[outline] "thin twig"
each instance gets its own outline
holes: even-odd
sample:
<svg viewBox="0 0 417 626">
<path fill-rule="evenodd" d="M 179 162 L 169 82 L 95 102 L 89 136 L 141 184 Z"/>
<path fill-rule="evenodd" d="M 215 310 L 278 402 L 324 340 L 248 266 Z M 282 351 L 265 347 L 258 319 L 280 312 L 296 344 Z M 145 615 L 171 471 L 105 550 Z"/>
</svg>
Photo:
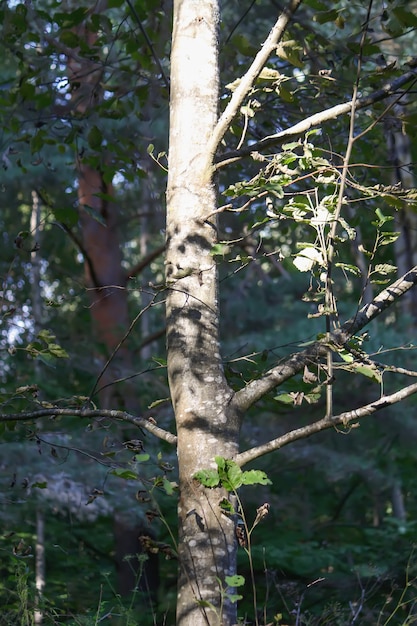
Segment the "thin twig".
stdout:
<svg viewBox="0 0 417 626">
<path fill-rule="evenodd" d="M 126 0 L 130 10 L 141 31 L 144 38 L 147 46 L 150 51 L 152 56 L 156 63 L 166 86 L 169 91 L 170 86 L 169 81 L 165 73 L 164 69 L 151 41 L 143 25 L 135 8 L 130 0 Z"/>
</svg>

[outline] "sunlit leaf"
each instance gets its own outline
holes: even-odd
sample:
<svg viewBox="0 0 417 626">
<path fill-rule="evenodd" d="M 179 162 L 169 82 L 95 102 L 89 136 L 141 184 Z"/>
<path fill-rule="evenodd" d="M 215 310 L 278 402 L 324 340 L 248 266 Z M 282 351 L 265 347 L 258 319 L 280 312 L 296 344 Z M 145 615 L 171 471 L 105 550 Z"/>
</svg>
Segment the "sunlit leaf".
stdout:
<svg viewBox="0 0 417 626">
<path fill-rule="evenodd" d="M 201 470 L 197 472 L 193 477 L 200 482 L 203 486 L 211 488 L 219 486 L 220 479 L 219 475 L 217 471 L 213 469 L 209 469 L 205 470 Z"/>
<path fill-rule="evenodd" d="M 244 472 L 243 471 L 242 480 L 242 484 L 249 485 L 256 485 L 254 484 L 267 485 L 272 484 L 271 480 L 267 476 L 265 472 L 261 470 L 249 470 Z"/>
<path fill-rule="evenodd" d="M 241 575 L 235 574 L 237 575 L 229 576 L 225 576 L 225 581 L 228 586 L 233 587 L 239 587 L 244 585 L 245 583 L 245 578 Z"/>
</svg>

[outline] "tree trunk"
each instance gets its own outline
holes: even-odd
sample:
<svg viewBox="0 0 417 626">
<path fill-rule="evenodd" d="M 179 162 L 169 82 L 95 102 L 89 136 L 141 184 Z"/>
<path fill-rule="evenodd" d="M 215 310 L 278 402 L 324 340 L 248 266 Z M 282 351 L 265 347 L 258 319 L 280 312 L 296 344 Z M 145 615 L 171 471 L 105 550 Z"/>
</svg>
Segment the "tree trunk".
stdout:
<svg viewBox="0 0 417 626">
<path fill-rule="evenodd" d="M 38 507 L 36 511 L 36 550 L 35 554 L 36 560 L 35 566 L 36 572 L 36 578 L 35 583 L 36 589 L 34 618 L 34 623 L 37 625 L 41 625 L 44 620 L 44 616 L 42 606 L 42 602 L 46 579 L 45 578 L 46 569 L 45 558 L 45 523 L 43 511 Z"/>
<path fill-rule="evenodd" d="M 114 403 L 115 390 L 111 383 L 131 372 L 131 355 L 127 346 L 121 343 L 129 325 L 128 304 L 126 285 L 126 274 L 122 266 L 122 257 L 117 229 L 117 209 L 114 203 L 102 199 L 98 194 L 112 195 L 111 185 L 105 185 L 101 173 L 79 162 L 78 194 L 80 205 L 80 222 L 82 227 L 83 245 L 86 254 L 85 271 L 91 306 L 90 310 L 96 339 L 104 346 L 107 358 L 113 355 L 110 365 L 106 369 L 98 385 L 103 390 L 100 394 L 100 403 L 103 408 L 110 408 Z M 123 389 L 123 405 L 130 410 L 138 409 L 138 398 L 126 384 Z M 92 207 L 102 219 L 103 224 L 84 210 L 84 206 Z"/>
<path fill-rule="evenodd" d="M 156 591 L 159 585 L 158 555 L 149 553 L 144 555 L 144 549 L 140 536 L 149 536 L 149 531 L 138 525 L 132 526 L 131 515 L 116 514 L 114 518 L 115 554 L 116 567 L 118 575 L 117 584 L 117 592 L 122 596 L 127 596 L 133 592 L 143 605 L 152 608 L 153 603 L 156 599 Z M 147 557 L 142 560 L 142 556 Z"/>
<path fill-rule="evenodd" d="M 388 159 L 392 166 L 391 181 L 393 185 L 400 185 L 402 189 L 409 190 L 415 188 L 415 182 L 411 166 L 412 162 L 410 138 L 402 127 L 401 120 L 402 108 L 399 104 L 394 109 L 395 117 L 387 118 L 386 123 L 388 151 Z M 417 263 L 417 217 L 413 208 L 408 207 L 406 202 L 403 207 L 398 211 L 394 211 L 394 219 L 395 231 L 401 233 L 394 245 L 398 277 L 402 275 Z M 401 301 L 402 312 L 412 319 L 413 324 L 417 325 L 417 290 L 414 289 L 405 294 Z"/>
<path fill-rule="evenodd" d="M 192 479 L 197 470 L 213 466 L 216 454 L 230 459 L 238 452 L 239 417 L 230 408 L 232 393 L 224 377 L 219 348 L 219 308 L 217 288 L 217 267 L 210 252 L 217 239 L 217 225 L 215 217 L 208 217 L 216 208 L 216 193 L 212 171 L 213 154 L 208 154 L 207 146 L 217 120 L 218 86 L 217 35 L 219 13 L 218 2 L 214 0 L 200 2 L 176 0 L 174 4 L 173 39 L 171 62 L 171 92 L 169 166 L 167 197 L 167 246 L 166 279 L 169 288 L 167 300 L 167 327 L 168 373 L 177 426 L 180 493 L 179 510 L 179 558 L 180 564 L 177 612 L 177 626 L 236 623 L 235 606 L 226 601 L 223 607 L 220 587 L 225 588 L 225 576 L 235 572 L 236 546 L 233 521 L 220 512 L 219 501 L 226 495 L 220 489 L 208 490 Z"/>
<path fill-rule="evenodd" d="M 104 389 L 100 394 L 100 405 L 109 409 L 114 403 L 114 388 L 111 383 L 131 371 L 131 356 L 126 346 L 120 344 L 129 325 L 127 293 L 126 288 L 127 273 L 123 270 L 117 223 L 118 213 L 116 204 L 103 196 L 111 197 L 113 192 L 112 183 L 106 183 L 99 167 L 91 167 L 82 156 L 77 155 L 78 186 L 78 195 L 86 280 L 89 289 L 90 309 L 96 338 L 105 348 L 105 358 L 100 359 L 99 370 L 104 364 L 109 356 L 113 357 L 103 373 L 98 387 Z M 88 56 L 78 56 L 67 59 L 69 78 L 72 85 L 72 107 L 77 114 L 85 116 L 93 112 L 101 99 L 101 84 L 103 67 Z M 97 33 L 90 30 L 87 19 L 75 28 L 75 32 L 92 51 L 96 45 Z M 129 387 L 123 390 L 124 405 L 129 409 L 137 408 L 137 397 L 130 397 L 131 392 Z M 99 13 L 105 10 L 106 4 L 104 0 L 93 5 L 90 13 Z"/>
</svg>

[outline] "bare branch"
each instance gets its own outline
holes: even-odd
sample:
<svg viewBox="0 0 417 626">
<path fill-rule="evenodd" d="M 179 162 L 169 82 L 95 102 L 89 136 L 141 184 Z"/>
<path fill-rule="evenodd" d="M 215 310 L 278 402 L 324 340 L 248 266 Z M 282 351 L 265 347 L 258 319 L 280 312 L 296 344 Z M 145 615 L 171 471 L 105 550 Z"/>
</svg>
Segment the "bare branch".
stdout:
<svg viewBox="0 0 417 626">
<path fill-rule="evenodd" d="M 9 421 L 20 422 L 32 421 L 44 417 L 49 417 L 53 418 L 65 416 L 85 418 L 89 419 L 96 418 L 105 418 L 119 420 L 130 423 L 142 429 L 146 430 L 158 438 L 163 440 L 171 444 L 176 445 L 177 437 L 173 434 L 157 426 L 152 420 L 132 415 L 124 411 L 103 409 L 89 409 L 83 408 L 79 409 L 63 408 L 55 407 L 53 408 L 46 408 L 18 413 L 0 413 L 0 423 Z"/>
<path fill-rule="evenodd" d="M 270 32 L 268 37 L 257 54 L 246 74 L 242 77 L 229 102 L 221 116 L 213 132 L 208 148 L 208 154 L 211 155 L 215 154 L 216 150 L 243 102 L 266 63 L 270 56 L 276 48 L 282 37 L 287 27 L 290 20 L 303 0 L 291 0 L 280 16 Z"/>
<path fill-rule="evenodd" d="M 328 121 L 339 117 L 344 114 L 348 113 L 352 110 L 353 102 L 352 100 L 336 105 L 312 115 L 299 122 L 293 126 L 273 135 L 268 136 L 257 142 L 240 149 L 228 152 L 221 155 L 216 159 L 216 170 L 255 152 L 260 152 L 267 147 L 274 146 L 278 146 L 289 140 L 299 137 L 312 128 L 319 126 Z M 400 77 L 386 84 L 380 89 L 370 95 L 356 100 L 355 106 L 355 110 L 360 110 L 389 97 L 395 94 L 399 88 L 403 87 L 409 81 L 417 79 L 415 68 L 417 67 L 417 58 L 408 64 L 413 69 Z"/>
<path fill-rule="evenodd" d="M 318 432 L 337 426 L 350 427 L 352 428 L 356 426 L 355 421 L 372 414 L 382 409 L 402 401 L 417 392 L 417 383 L 415 383 L 387 396 L 383 396 L 377 400 L 352 411 L 344 412 L 329 419 L 326 417 L 316 422 L 293 430 L 266 443 L 248 450 L 237 455 L 234 460 L 240 467 L 257 458 L 291 443 L 297 440 L 306 438 Z"/>
<path fill-rule="evenodd" d="M 169 92 L 170 86 L 169 80 L 162 65 L 161 61 L 158 56 L 154 47 L 140 19 L 139 15 L 131 1 L 132 0 L 126 0 L 132 15 L 137 23 L 146 42 L 146 44 L 160 72 L 166 87 Z"/>
<path fill-rule="evenodd" d="M 352 336 L 378 316 L 417 284 L 417 265 L 408 271 L 408 272 L 378 294 L 373 300 L 362 307 L 356 315 L 345 323 L 340 331 L 336 331 L 336 335 L 339 332 Z"/>
<path fill-rule="evenodd" d="M 137 350 L 141 350 L 146 346 L 154 342 L 166 334 L 166 325 L 158 330 L 153 332 L 142 340 L 137 349 Z"/>
<path fill-rule="evenodd" d="M 132 333 L 133 329 L 138 321 L 147 310 L 151 308 L 154 304 L 157 294 L 154 294 L 152 300 L 142 309 L 138 313 L 130 324 L 128 328 L 123 336 L 115 347 L 105 363 L 104 364 L 98 376 L 95 381 L 94 385 L 90 393 L 89 399 L 91 400 L 94 395 L 99 392 L 98 386 L 100 381 L 113 360 L 124 343 L 130 335 Z"/>
<path fill-rule="evenodd" d="M 127 277 L 131 278 L 141 273 L 153 260 L 159 256 L 164 252 L 166 248 L 165 243 L 149 253 L 140 261 L 127 272 Z"/>
<path fill-rule="evenodd" d="M 233 401 L 241 411 L 245 411 L 261 398 L 273 389 L 300 372 L 307 365 L 326 355 L 326 348 L 329 344 L 328 339 L 323 339 L 302 351 L 291 356 L 282 363 L 271 369 L 260 378 L 252 381 L 234 395 Z M 417 265 L 409 271 L 409 272 L 379 293 L 372 301 L 364 306 L 355 316 L 344 323 L 342 327 L 330 333 L 330 341 L 332 345 L 342 346 L 360 330 L 367 325 L 408 291 L 417 283 Z"/>
</svg>

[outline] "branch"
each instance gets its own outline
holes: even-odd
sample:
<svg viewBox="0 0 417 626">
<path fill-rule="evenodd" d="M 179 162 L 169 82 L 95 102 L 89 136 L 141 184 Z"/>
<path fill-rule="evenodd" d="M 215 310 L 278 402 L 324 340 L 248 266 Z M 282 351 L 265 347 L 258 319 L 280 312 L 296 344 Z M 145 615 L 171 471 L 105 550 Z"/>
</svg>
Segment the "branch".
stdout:
<svg viewBox="0 0 417 626">
<path fill-rule="evenodd" d="M 80 240 L 77 236 L 72 230 L 72 229 L 62 222 L 54 222 L 53 224 L 57 225 L 60 228 L 68 235 L 79 251 L 82 255 L 88 268 L 93 288 L 100 290 L 103 288 L 98 279 L 93 262 L 91 258 Z M 45 203 L 42 195 L 40 195 L 41 199 Z M 52 208 L 51 205 L 47 204 L 48 208 Z"/>
<path fill-rule="evenodd" d="M 229 102 L 217 123 L 208 146 L 208 154 L 214 155 L 221 141 L 228 129 L 232 121 L 238 112 L 245 98 L 251 89 L 256 79 L 262 70 L 270 56 L 277 47 L 287 27 L 290 20 L 303 0 L 290 0 L 288 7 L 284 10 L 271 30 L 267 39 L 262 46 L 245 75 L 242 77 Z"/>
<path fill-rule="evenodd" d="M 159 427 L 151 420 L 132 415 L 124 411 L 117 410 L 97 409 L 87 409 L 83 408 L 79 409 L 63 408 L 54 407 L 56 408 L 45 408 L 37 410 L 18 413 L 5 414 L 5 413 L 0 414 L 0 423 L 11 421 L 17 422 L 20 421 L 30 421 L 49 416 L 52 418 L 64 416 L 87 418 L 106 418 L 115 419 L 130 423 L 149 432 L 155 436 L 171 444 L 176 445 L 177 437 L 173 434 Z"/>
<path fill-rule="evenodd" d="M 164 252 L 166 248 L 165 243 L 151 252 L 134 266 L 127 272 L 127 278 L 131 278 L 137 275 L 143 271 L 152 261 Z"/>
<path fill-rule="evenodd" d="M 158 330 L 152 333 L 144 339 L 141 342 L 137 348 L 138 351 L 142 350 L 144 347 L 156 341 L 157 340 L 161 337 L 165 335 L 166 331 L 166 325 Z"/>
<path fill-rule="evenodd" d="M 245 411 L 256 402 L 273 389 L 303 370 L 304 366 L 318 361 L 318 359 L 326 354 L 326 349 L 329 345 L 328 337 L 316 342 L 311 346 L 302 351 L 291 356 L 282 363 L 266 372 L 260 379 L 253 380 L 235 394 L 232 402 L 236 404 L 239 411 Z M 347 341 L 401 297 L 417 283 L 417 265 L 402 277 L 379 293 L 372 301 L 364 306 L 355 316 L 344 323 L 342 327 L 330 333 L 330 343 L 339 346 L 345 345 Z"/>
<path fill-rule="evenodd" d="M 358 313 L 344 324 L 342 328 L 346 334 L 347 331 L 352 336 L 385 310 L 417 284 L 417 267 L 416 265 L 403 276 L 382 291 L 370 302 L 362 307 Z"/>
<path fill-rule="evenodd" d="M 295 429 L 266 443 L 241 453 L 237 455 L 234 459 L 240 467 L 257 458 L 291 443 L 297 440 L 306 438 L 318 432 L 340 425 L 346 427 L 353 422 L 364 417 L 372 414 L 382 409 L 402 401 L 413 394 L 417 393 L 417 383 L 415 383 L 387 396 L 383 396 L 374 402 L 368 404 L 354 410 L 342 413 L 329 419 L 326 417 L 312 424 Z M 357 425 L 352 424 L 351 428 Z"/>
<path fill-rule="evenodd" d="M 149 37 L 142 23 L 136 10 L 131 1 L 132 0 L 127 0 L 127 3 L 132 14 L 137 23 L 146 42 L 146 44 L 160 72 L 166 87 L 169 92 L 170 86 L 169 80 L 167 77 L 161 62 Z"/>
<path fill-rule="evenodd" d="M 345 103 L 339 104 L 314 114 L 291 127 L 273 135 L 268 136 L 257 142 L 240 149 L 225 153 L 219 156 L 216 160 L 216 170 L 254 152 L 258 152 L 269 146 L 278 146 L 287 141 L 298 137 L 306 132 L 313 127 L 319 126 L 325 122 L 339 117 L 351 111 L 354 102 L 351 100 Z M 414 60 L 408 64 L 413 69 L 400 77 L 386 84 L 379 90 L 365 97 L 357 99 L 355 105 L 355 110 L 360 110 L 391 96 L 401 87 L 411 80 L 417 80 L 415 69 L 417 66 L 417 59 Z"/>
</svg>

